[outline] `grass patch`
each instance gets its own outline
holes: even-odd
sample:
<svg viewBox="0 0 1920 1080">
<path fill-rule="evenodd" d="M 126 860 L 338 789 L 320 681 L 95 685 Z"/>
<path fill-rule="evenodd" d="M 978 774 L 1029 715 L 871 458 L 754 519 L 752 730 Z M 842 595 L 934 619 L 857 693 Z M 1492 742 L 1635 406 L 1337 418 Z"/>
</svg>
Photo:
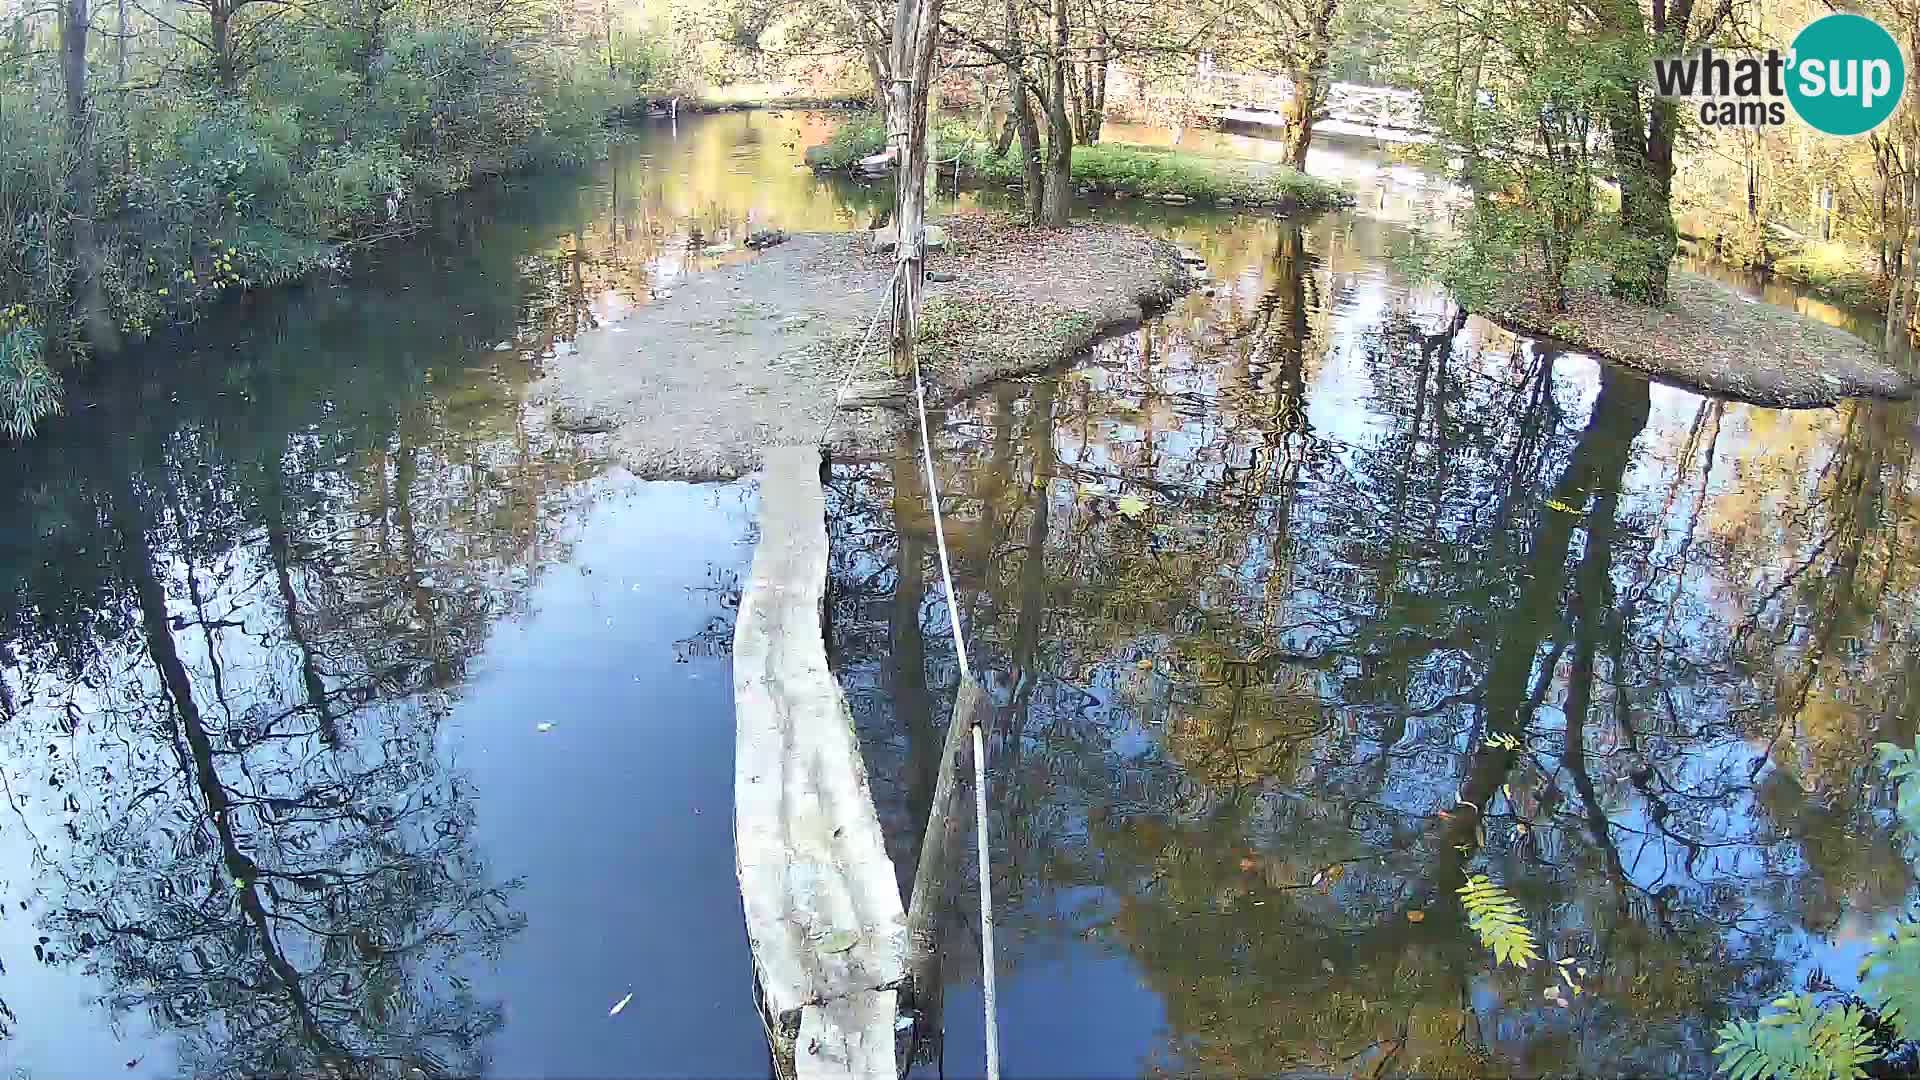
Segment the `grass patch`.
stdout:
<svg viewBox="0 0 1920 1080">
<path fill-rule="evenodd" d="M 1887 300 L 1886 289 L 1865 265 L 1860 251 L 1839 243 L 1824 242 L 1809 244 L 1777 261 L 1772 268 L 1776 276 L 1803 286 L 1825 299 L 1848 306 L 1884 310 Z"/>
<path fill-rule="evenodd" d="M 1204 204 L 1292 205 L 1312 211 L 1352 205 L 1353 197 L 1339 186 L 1281 165 L 1196 154 L 1167 148 L 1104 143 L 1073 148 L 1070 173 L 1075 186 L 1101 194 L 1153 198 L 1180 196 Z M 963 177 L 996 184 L 1019 184 L 1025 179 L 1017 148 L 995 156 L 990 138 L 962 121 L 940 123 L 934 134 L 937 155 L 944 161 L 955 159 Z M 842 170 L 885 149 L 885 122 L 876 118 L 859 118 L 843 124 L 825 145 L 808 150 L 808 164 L 823 170 Z"/>
<path fill-rule="evenodd" d="M 1114 144 L 1074 147 L 1071 172 L 1075 183 L 1101 193 L 1146 197 L 1177 195 L 1208 203 L 1289 203 L 1305 209 L 1329 209 L 1352 204 L 1352 197 L 1336 185 L 1283 166 L 1212 157 L 1165 149 Z"/>
</svg>

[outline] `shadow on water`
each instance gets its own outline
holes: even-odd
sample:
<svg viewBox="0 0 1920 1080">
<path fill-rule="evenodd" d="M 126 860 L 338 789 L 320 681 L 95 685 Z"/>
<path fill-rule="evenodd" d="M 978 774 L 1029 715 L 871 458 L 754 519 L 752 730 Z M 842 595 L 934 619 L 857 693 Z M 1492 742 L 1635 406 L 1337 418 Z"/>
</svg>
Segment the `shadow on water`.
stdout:
<svg viewBox="0 0 1920 1080">
<path fill-rule="evenodd" d="M 1384 256 L 1444 209 L 1445 194 L 1371 158 L 1322 153 L 1315 168 L 1354 179 L 1368 211 L 1298 223 L 1115 201 L 1088 212 L 1142 222 L 1204 255 L 1215 286 L 1060 375 L 998 387 L 943 414 L 940 458 L 965 624 L 991 699 L 1005 1062 L 1018 1075 L 1255 1074 L 1302 1068 L 1427 1076 L 1560 1071 L 1704 1072 L 1716 1023 L 1787 985 L 1846 983 L 1861 939 L 1907 902 L 1911 873 L 1889 842 L 1879 788 L 1861 786 L 1872 741 L 1911 738 L 1912 416 L 1881 405 L 1787 414 L 1700 399 L 1499 333 L 1396 277 Z M 885 188 L 818 179 L 794 163 L 833 119 L 796 113 L 718 116 L 644 128 L 595 173 L 525 181 L 448 205 L 409 246 L 357 252 L 352 274 L 245 300 L 73 388 L 70 416 L 7 456 L 0 492 L 0 1053 L 18 1075 L 759 1075 L 766 1069 L 732 874 L 728 644 L 754 537 L 750 485 L 640 484 L 607 465 L 600 442 L 549 431 L 529 390 L 541 362 L 583 329 L 663 297 L 682 276 L 735 258 L 749 229 L 861 229 L 885 209 Z M 907 448 L 833 474 L 833 645 L 904 885 L 933 795 L 956 676 L 918 461 Z M 1549 972 L 1494 968 L 1450 899 L 1468 873 L 1504 881 L 1582 987 L 1566 1008 L 1544 998 Z M 981 1060 L 970 869 L 945 904 L 946 1065 L 963 1076 Z"/>
</svg>

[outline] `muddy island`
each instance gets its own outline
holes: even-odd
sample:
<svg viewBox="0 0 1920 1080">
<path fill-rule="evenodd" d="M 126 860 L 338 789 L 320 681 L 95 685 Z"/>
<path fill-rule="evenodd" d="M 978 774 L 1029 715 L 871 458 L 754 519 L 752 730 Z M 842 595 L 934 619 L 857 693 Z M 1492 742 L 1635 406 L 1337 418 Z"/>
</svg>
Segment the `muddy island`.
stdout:
<svg viewBox="0 0 1920 1080">
<path fill-rule="evenodd" d="M 656 302 L 578 338 L 577 350 L 550 361 L 535 392 L 563 431 L 605 434 L 609 451 L 638 476 L 662 479 L 709 480 L 739 477 L 755 469 L 767 446 L 822 443 L 835 455 L 856 456 L 888 448 L 903 428 L 904 387 L 888 377 L 886 326 L 877 324 L 895 269 L 889 236 L 860 232 L 795 235 L 753 259 L 689 279 Z M 1191 278 L 1176 248 L 1136 227 L 1096 222 L 1055 229 L 1032 228 L 979 212 L 942 219 L 943 244 L 930 253 L 920 341 L 932 400 L 948 400 L 995 380 L 1048 368 L 1074 356 L 1101 336 L 1129 328 L 1190 286 Z"/>
<path fill-rule="evenodd" d="M 1478 313 L 1514 331 L 1543 336 L 1688 389 L 1772 407 L 1805 408 L 1829 406 L 1846 397 L 1909 400 L 1920 386 L 1911 375 L 1888 364 L 1871 344 L 1849 332 L 1786 309 L 1744 297 L 1723 284 L 1689 271 L 1674 271 L 1665 305 L 1651 306 L 1613 297 L 1600 287 L 1569 288 L 1565 311 L 1553 313 L 1532 294 L 1516 288 Z"/>
</svg>

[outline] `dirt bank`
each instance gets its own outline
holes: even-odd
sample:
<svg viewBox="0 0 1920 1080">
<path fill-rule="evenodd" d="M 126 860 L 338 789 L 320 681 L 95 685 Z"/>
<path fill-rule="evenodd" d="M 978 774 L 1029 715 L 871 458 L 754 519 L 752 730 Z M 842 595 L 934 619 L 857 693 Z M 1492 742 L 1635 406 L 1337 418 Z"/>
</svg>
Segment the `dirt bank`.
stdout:
<svg viewBox="0 0 1920 1080">
<path fill-rule="evenodd" d="M 1674 271 L 1668 303 L 1658 308 L 1619 300 L 1600 290 L 1569 291 L 1568 311 L 1553 316 L 1528 299 L 1508 299 L 1484 314 L 1495 322 L 1521 332 L 1544 335 L 1666 381 L 1711 394 L 1775 407 L 1800 408 L 1828 406 L 1851 396 L 1904 401 L 1915 394 L 1915 378 L 1887 364 L 1873 346 L 1854 335 L 1786 309 L 1748 299 L 1710 279 L 1684 271 Z"/>
<path fill-rule="evenodd" d="M 767 445 L 818 443 L 832 416 L 831 451 L 849 456 L 891 447 L 905 414 L 885 408 L 838 409 L 835 398 L 851 372 L 858 386 L 886 381 L 885 326 L 876 327 L 864 352 L 854 359 L 863 334 L 879 312 L 893 272 L 892 254 L 874 251 L 868 234 L 801 234 L 755 259 L 688 280 L 665 298 L 579 338 L 576 352 L 550 360 L 534 393 L 562 430 L 602 433 L 628 469 L 648 478 L 719 479 L 749 473 Z M 945 400 L 998 378 L 1042 369 L 1078 353 L 1103 333 L 1127 326 L 1189 285 L 1175 248 L 1134 227 L 1086 223 L 1061 231 L 1033 229 L 975 213 L 945 218 L 949 249 L 931 254 L 922 331 L 932 396 Z"/>
</svg>

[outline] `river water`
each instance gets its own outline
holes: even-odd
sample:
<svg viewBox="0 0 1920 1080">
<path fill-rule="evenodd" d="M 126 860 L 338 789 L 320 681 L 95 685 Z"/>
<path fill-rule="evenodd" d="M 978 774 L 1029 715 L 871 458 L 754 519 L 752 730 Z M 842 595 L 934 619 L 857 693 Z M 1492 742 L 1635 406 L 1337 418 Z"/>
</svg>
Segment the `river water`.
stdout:
<svg viewBox="0 0 1920 1080">
<path fill-rule="evenodd" d="M 1121 202 L 1086 209 L 1156 229 L 1205 256 L 1216 284 L 1059 374 L 997 387 L 941 416 L 940 476 L 970 657 L 994 693 L 991 794 L 1003 1060 L 1010 1075 L 1709 1073 L 1716 1026 L 1786 988 L 1849 987 L 1864 941 L 1913 899 L 1871 744 L 1912 741 L 1919 569 L 1912 410 L 1875 404 L 1786 413 L 1705 399 L 1465 319 L 1396 268 L 1412 227 L 1445 223 L 1447 191 L 1363 151 L 1326 150 L 1311 165 L 1356 184 L 1362 208 L 1304 223 Z M 476 1073 L 498 1076 L 763 1075 L 767 1068 L 732 875 L 730 625 L 754 542 L 752 484 L 639 483 L 542 419 L 526 395 L 542 355 L 724 256 L 688 255 L 687 234 L 736 243 L 748 228 L 863 228 L 887 195 L 793 167 L 833 118 L 763 112 L 644 128 L 590 175 L 534 178 L 440 207 L 411 244 L 356 253 L 352 273 L 241 301 L 73 387 L 68 416 L 5 457 L 0 555 L 0 1061 L 14 1077 Z M 853 706 L 896 862 L 907 873 L 928 806 L 956 669 L 916 460 L 905 446 L 893 458 L 837 465 L 831 481 L 831 650 Z M 947 1036 L 920 1071 L 977 1075 L 982 1045 L 973 880 L 946 905 Z M 1525 910 L 1542 959 L 1498 967 L 1451 899 L 1468 874 L 1499 881 Z"/>
</svg>

